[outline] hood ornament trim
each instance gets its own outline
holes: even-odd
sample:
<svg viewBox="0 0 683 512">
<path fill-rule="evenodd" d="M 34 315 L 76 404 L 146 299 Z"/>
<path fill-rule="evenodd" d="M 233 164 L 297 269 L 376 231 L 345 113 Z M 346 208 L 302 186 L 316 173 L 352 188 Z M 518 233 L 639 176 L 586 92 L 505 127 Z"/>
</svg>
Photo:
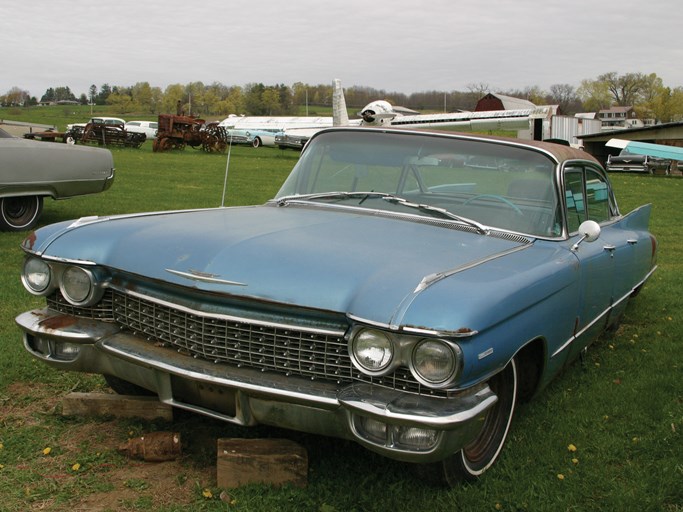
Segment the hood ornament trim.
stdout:
<svg viewBox="0 0 683 512">
<path fill-rule="evenodd" d="M 239 282 L 221 279 L 218 275 L 199 271 L 198 270 L 190 269 L 186 272 L 179 271 L 167 268 L 165 271 L 178 276 L 195 281 L 236 286 L 247 286 L 247 284 Z"/>
</svg>

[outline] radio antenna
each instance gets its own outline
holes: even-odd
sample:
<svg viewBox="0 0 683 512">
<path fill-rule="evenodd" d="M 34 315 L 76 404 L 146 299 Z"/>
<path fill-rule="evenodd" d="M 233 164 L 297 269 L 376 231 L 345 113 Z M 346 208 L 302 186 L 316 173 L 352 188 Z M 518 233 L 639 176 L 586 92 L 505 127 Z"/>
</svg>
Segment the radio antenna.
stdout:
<svg viewBox="0 0 683 512">
<path fill-rule="evenodd" d="M 231 151 L 232 143 L 232 130 L 228 140 L 229 145 L 228 150 L 226 165 L 224 180 L 223 190 L 221 203 L 221 207 L 224 207 L 225 203 L 227 184 L 228 175 L 230 160 Z"/>
</svg>

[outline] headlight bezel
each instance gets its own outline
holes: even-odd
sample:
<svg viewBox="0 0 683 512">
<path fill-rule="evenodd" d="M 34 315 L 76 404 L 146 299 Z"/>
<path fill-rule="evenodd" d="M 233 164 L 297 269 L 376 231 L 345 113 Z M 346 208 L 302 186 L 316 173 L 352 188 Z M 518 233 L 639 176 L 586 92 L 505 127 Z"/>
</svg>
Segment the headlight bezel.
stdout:
<svg viewBox="0 0 683 512">
<path fill-rule="evenodd" d="M 397 351 L 397 347 L 389 334 L 382 330 L 368 327 L 356 330 L 351 337 L 349 343 L 349 353 L 353 363 L 360 371 L 368 375 L 377 376 L 385 375 L 395 368 L 395 364 Z M 358 352 L 360 342 L 368 343 L 367 339 L 360 339 L 365 335 L 366 337 L 375 336 L 379 343 L 385 342 L 385 347 L 378 347 L 379 350 L 389 351 L 388 360 L 384 361 L 377 367 L 373 369 L 364 363 Z"/>
<path fill-rule="evenodd" d="M 458 345 L 440 338 L 422 338 L 416 342 L 410 356 L 410 368 L 411 372 L 417 381 L 431 388 L 442 388 L 454 382 L 460 373 L 462 366 L 462 351 Z M 442 376 L 435 378 L 429 378 L 417 359 L 421 350 L 427 350 L 427 345 L 437 346 L 444 351 L 445 355 L 450 360 L 449 367 Z"/>
<path fill-rule="evenodd" d="M 96 303 L 101 299 L 104 290 L 100 282 L 94 272 L 90 269 L 79 265 L 69 264 L 64 267 L 60 273 L 59 280 L 59 288 L 64 299 L 72 305 L 81 307 L 90 306 Z M 66 280 L 71 271 L 76 272 L 80 272 L 87 282 L 88 286 L 87 293 L 77 294 L 69 290 L 69 284 Z"/>
<path fill-rule="evenodd" d="M 21 280 L 24 288 L 33 295 L 47 297 L 59 289 L 65 301 L 74 306 L 83 307 L 92 306 L 101 300 L 108 280 L 103 276 L 102 271 L 94 266 L 88 266 L 78 262 L 64 261 L 42 257 L 34 254 L 28 254 L 24 260 L 21 275 Z M 78 272 L 84 280 L 87 280 L 88 288 L 87 293 L 77 294 L 67 281 L 73 272 Z M 45 285 L 38 284 L 40 280 L 30 276 L 39 272 L 43 268 L 45 276 Z"/>
<path fill-rule="evenodd" d="M 401 332 L 378 327 L 357 325 L 350 332 L 348 338 L 348 351 L 355 369 L 365 375 L 372 377 L 381 377 L 404 368 L 409 371 L 415 380 L 420 384 L 432 389 L 443 389 L 455 383 L 461 374 L 464 365 L 462 348 L 455 342 L 443 337 L 427 337 L 422 334 L 418 336 Z M 393 350 L 393 355 L 389 361 L 377 368 L 372 368 L 362 362 L 362 358 L 357 352 L 358 339 L 365 333 L 374 333 L 388 340 Z M 443 349 L 444 356 L 448 358 L 447 371 L 437 378 L 431 379 L 415 358 L 421 348 L 428 347 L 427 343 L 435 343 Z"/>
<path fill-rule="evenodd" d="M 56 288 L 55 272 L 48 262 L 41 258 L 32 255 L 25 258 L 22 269 L 21 276 L 21 280 L 24 287 L 31 294 L 38 296 L 46 296 L 53 292 Z M 32 273 L 36 273 L 36 270 L 32 271 L 29 268 L 30 265 L 37 265 L 44 265 L 46 277 L 46 283 L 43 287 L 31 285 L 36 280 L 29 277 Z"/>
</svg>

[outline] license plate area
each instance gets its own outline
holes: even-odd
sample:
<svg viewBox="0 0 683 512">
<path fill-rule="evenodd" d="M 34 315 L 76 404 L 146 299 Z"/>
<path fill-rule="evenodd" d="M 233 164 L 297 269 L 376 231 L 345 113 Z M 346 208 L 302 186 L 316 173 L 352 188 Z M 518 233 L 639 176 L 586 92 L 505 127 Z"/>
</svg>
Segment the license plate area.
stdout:
<svg viewBox="0 0 683 512">
<path fill-rule="evenodd" d="M 190 410 L 200 410 L 200 412 L 210 411 L 233 419 L 237 416 L 236 393 L 232 390 L 227 388 L 216 386 L 210 383 L 201 382 L 180 378 L 176 376 L 171 376 L 170 380 L 172 399 L 173 402 Z"/>
</svg>

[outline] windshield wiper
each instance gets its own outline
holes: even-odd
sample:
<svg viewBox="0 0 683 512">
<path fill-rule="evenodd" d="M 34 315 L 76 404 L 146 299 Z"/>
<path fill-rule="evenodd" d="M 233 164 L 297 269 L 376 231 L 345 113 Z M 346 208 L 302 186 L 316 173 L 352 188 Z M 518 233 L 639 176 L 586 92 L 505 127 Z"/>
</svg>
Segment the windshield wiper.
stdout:
<svg viewBox="0 0 683 512">
<path fill-rule="evenodd" d="M 332 191 L 330 192 L 325 192 L 297 195 L 293 195 L 281 197 L 277 201 L 278 206 L 284 206 L 292 201 L 305 201 L 323 199 L 336 199 L 361 198 L 360 205 L 369 198 L 374 197 L 386 198 L 389 197 L 396 197 L 394 195 L 382 192 L 366 191 L 356 191 L 352 192 L 340 191 Z"/>
<path fill-rule="evenodd" d="M 490 234 L 490 228 L 478 222 L 468 218 L 460 216 L 442 208 L 426 204 L 412 202 L 398 196 L 388 194 L 381 197 L 386 201 L 423 211 L 437 213 L 445 217 L 465 224 L 475 228 L 478 233 L 485 235 Z"/>
<path fill-rule="evenodd" d="M 281 197 L 277 201 L 277 206 L 286 206 L 289 202 L 300 201 L 305 201 L 323 199 L 336 199 L 361 198 L 360 205 L 369 198 L 380 198 L 386 201 L 427 212 L 440 214 L 443 217 L 463 223 L 476 229 L 478 233 L 486 235 L 490 233 L 490 228 L 471 219 L 457 215 L 443 208 L 437 207 L 431 205 L 412 202 L 394 194 L 370 191 L 356 191 L 352 192 L 338 191 L 333 191 L 329 192 L 325 192 L 297 195 L 293 195 Z"/>
</svg>

